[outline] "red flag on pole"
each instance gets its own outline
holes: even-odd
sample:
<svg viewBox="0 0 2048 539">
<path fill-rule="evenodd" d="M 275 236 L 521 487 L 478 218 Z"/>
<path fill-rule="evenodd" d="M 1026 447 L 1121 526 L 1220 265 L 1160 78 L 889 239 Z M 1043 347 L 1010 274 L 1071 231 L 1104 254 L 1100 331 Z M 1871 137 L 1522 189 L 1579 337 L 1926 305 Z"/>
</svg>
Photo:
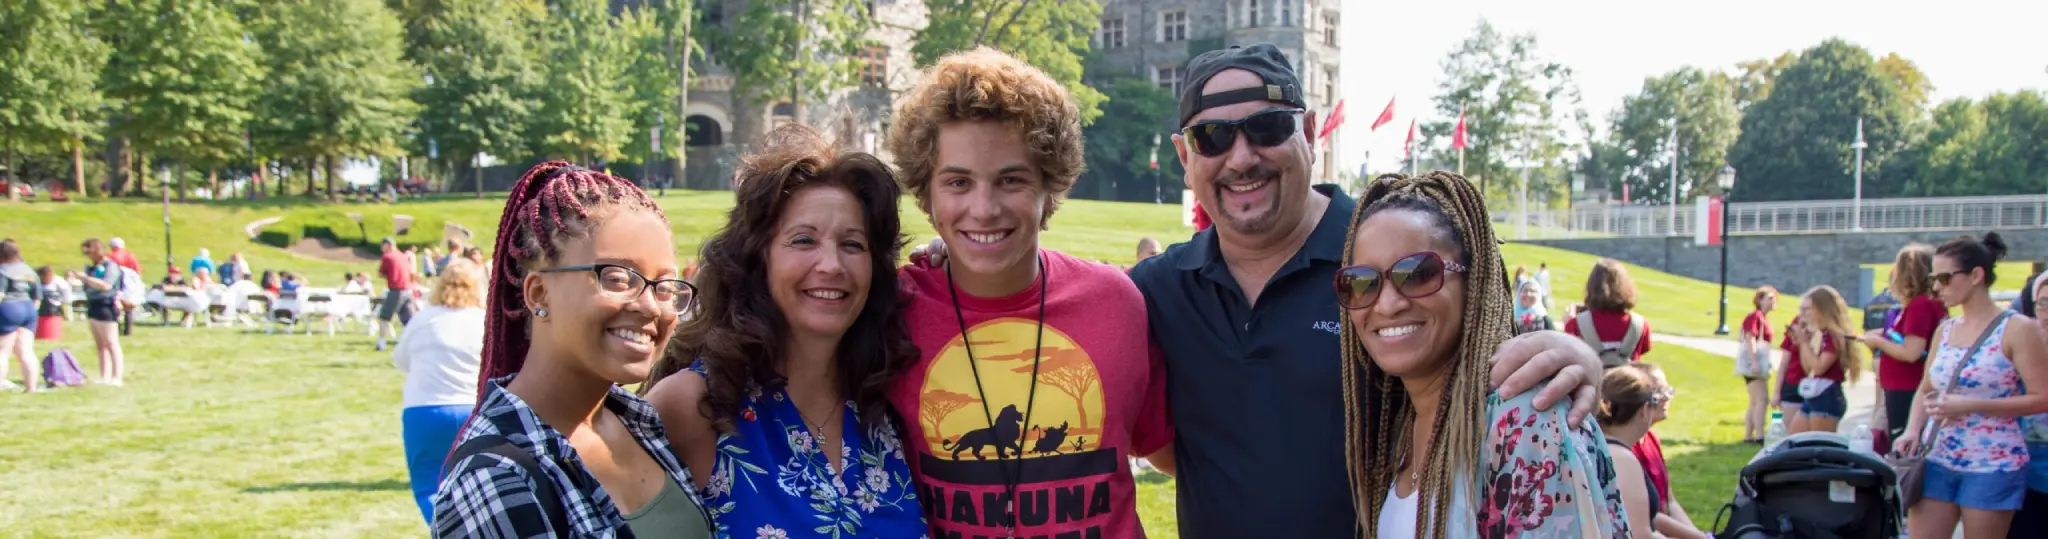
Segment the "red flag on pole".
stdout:
<svg viewBox="0 0 2048 539">
<path fill-rule="evenodd" d="M 1412 158 L 1412 148 L 1416 133 L 1416 121 L 1411 118 L 1411 125 L 1404 148 L 1404 157 L 1408 157 Z"/>
<path fill-rule="evenodd" d="M 1383 111 L 1371 125 L 1370 130 L 1375 131 L 1381 126 L 1391 122 L 1394 117 L 1394 113 L 1395 99 L 1391 97 L 1389 102 Z"/>
<path fill-rule="evenodd" d="M 1336 105 L 1331 113 L 1326 119 L 1318 136 L 1319 139 L 1327 139 L 1344 120 L 1343 112 L 1344 108 L 1344 101 L 1340 99 L 1339 103 Z"/>
<path fill-rule="evenodd" d="M 1461 150 L 1468 148 L 1467 136 L 1464 112 L 1461 110 L 1460 116 L 1455 128 L 1452 140 L 1452 145 L 1454 149 Z"/>
</svg>

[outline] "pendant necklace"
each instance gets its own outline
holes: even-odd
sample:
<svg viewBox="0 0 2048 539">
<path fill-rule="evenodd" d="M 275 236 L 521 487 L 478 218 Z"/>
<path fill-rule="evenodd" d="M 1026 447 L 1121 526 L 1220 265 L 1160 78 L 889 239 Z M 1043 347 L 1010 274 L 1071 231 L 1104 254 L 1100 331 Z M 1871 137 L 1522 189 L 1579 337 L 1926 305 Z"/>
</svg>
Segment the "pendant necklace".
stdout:
<svg viewBox="0 0 2048 539">
<path fill-rule="evenodd" d="M 1024 416 L 1018 427 L 1018 449 L 1013 462 L 1006 466 L 1003 461 L 1001 439 L 997 443 L 998 464 L 1003 476 L 1006 499 L 1005 514 L 1009 524 L 1009 539 L 1015 539 L 1019 522 L 1015 505 L 1018 489 L 1022 479 L 1024 426 L 1029 425 L 1035 405 L 1035 396 L 1039 375 L 1039 367 L 1043 341 L 1047 291 L 1047 271 L 1041 254 L 1037 260 L 1040 276 L 1040 301 L 1030 383 Z M 968 355 L 968 361 L 991 433 L 1001 434 L 989 404 L 968 334 L 968 329 L 960 303 L 957 284 L 954 280 L 949 262 L 946 267 L 953 307 L 960 330 L 962 345 Z"/>
</svg>

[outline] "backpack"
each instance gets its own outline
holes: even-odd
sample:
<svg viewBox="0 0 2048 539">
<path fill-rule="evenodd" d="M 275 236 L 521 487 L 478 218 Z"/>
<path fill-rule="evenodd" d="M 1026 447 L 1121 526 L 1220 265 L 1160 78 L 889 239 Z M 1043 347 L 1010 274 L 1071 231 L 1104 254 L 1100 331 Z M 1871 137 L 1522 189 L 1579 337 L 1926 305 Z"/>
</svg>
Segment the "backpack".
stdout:
<svg viewBox="0 0 2048 539">
<path fill-rule="evenodd" d="M 1575 320 L 1582 340 L 1598 353 L 1604 368 L 1612 368 L 1628 364 L 1633 360 L 1634 352 L 1638 349 L 1643 329 L 1643 322 L 1640 316 L 1632 312 L 1628 313 L 1628 328 L 1620 343 L 1619 347 L 1611 350 L 1606 348 L 1603 340 L 1597 333 L 1590 308 L 1579 312 Z"/>
<path fill-rule="evenodd" d="M 114 288 L 118 300 L 122 305 L 124 310 L 131 310 L 143 304 L 146 300 L 147 286 L 143 284 L 140 274 L 134 270 L 123 266 L 117 266 L 121 274 Z"/>
<path fill-rule="evenodd" d="M 72 387 L 85 385 L 86 380 L 81 368 L 75 357 L 67 349 L 59 348 L 53 350 L 46 355 L 42 363 L 43 377 L 50 387 Z"/>
<path fill-rule="evenodd" d="M 1831 432 L 1808 432 L 1788 438 L 1740 470 L 1735 497 L 1720 509 L 1715 518 L 1715 537 L 1742 539 L 1881 539 L 1904 537 L 1905 512 L 1899 496 L 1898 477 L 1892 467 L 1877 456 L 1853 451 L 1843 437 Z"/>
</svg>

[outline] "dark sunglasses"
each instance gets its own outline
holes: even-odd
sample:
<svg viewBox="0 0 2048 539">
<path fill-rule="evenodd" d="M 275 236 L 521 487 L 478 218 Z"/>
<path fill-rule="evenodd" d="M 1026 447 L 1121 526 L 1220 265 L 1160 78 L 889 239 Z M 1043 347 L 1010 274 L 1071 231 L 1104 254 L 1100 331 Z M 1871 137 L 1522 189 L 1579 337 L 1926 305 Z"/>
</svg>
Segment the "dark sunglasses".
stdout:
<svg viewBox="0 0 2048 539">
<path fill-rule="evenodd" d="M 1930 275 L 1932 282 L 1938 286 L 1948 286 L 1952 278 L 1959 275 L 1965 275 L 1969 273 L 1967 269 L 1948 272 L 1937 272 Z"/>
<path fill-rule="evenodd" d="M 1296 116 L 1306 110 L 1297 109 L 1273 109 L 1260 112 L 1235 120 L 1207 120 L 1182 128 L 1182 135 L 1196 153 L 1209 157 L 1220 156 L 1230 150 L 1240 132 L 1253 144 L 1263 147 L 1271 147 L 1281 144 L 1296 134 L 1299 128 L 1299 122 Z"/>
<path fill-rule="evenodd" d="M 1468 268 L 1455 262 L 1447 261 L 1435 252 L 1422 252 L 1409 255 L 1397 261 L 1386 271 L 1369 265 L 1357 265 L 1343 268 L 1336 274 L 1334 285 L 1339 305 L 1351 310 L 1371 308 L 1378 299 L 1383 282 L 1391 282 L 1395 290 L 1403 296 L 1411 299 L 1424 297 L 1435 293 L 1442 288 L 1445 273 L 1465 273 Z"/>
</svg>

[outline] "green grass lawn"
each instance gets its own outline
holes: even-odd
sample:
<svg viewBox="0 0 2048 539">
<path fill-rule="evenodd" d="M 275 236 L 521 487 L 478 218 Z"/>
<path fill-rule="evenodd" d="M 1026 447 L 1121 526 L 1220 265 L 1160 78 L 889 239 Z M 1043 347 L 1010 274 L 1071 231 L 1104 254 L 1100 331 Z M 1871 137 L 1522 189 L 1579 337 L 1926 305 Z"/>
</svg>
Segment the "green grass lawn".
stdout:
<svg viewBox="0 0 2048 539">
<path fill-rule="evenodd" d="M 26 536 L 131 537 L 208 537 L 261 535 L 406 536 L 424 532 L 407 488 L 398 423 L 401 377 L 360 332 L 335 337 L 266 335 L 225 328 L 188 330 L 140 326 L 127 343 L 131 371 L 127 388 L 86 387 L 31 396 L 0 394 L 10 436 L 0 438 L 0 471 L 12 488 L 0 489 L 0 529 Z M 1652 355 L 1686 396 L 1659 432 L 1664 436 L 1679 499 L 1703 525 L 1726 498 L 1736 471 L 1752 449 L 1739 445 L 1741 396 L 1727 360 L 1673 346 L 1660 346 Z M 69 204 L 15 204 L 0 212 L 0 230 L 22 242 L 30 264 L 80 265 L 76 243 L 85 236 L 124 236 L 148 269 L 162 264 L 161 206 L 145 201 L 92 201 Z M 251 220 L 326 207 L 295 198 L 261 202 L 173 204 L 176 256 L 182 261 L 200 246 L 210 248 L 218 259 L 241 250 L 257 268 L 290 268 L 330 283 L 345 271 L 368 271 L 375 265 L 319 261 L 251 242 L 240 229 Z M 1169 244 L 1187 239 L 1177 206 L 1070 200 L 1055 216 L 1043 244 L 1087 258 L 1129 264 L 1136 239 L 1148 235 Z M 1645 313 L 1660 333 L 1711 335 L 1717 288 L 1712 284 L 1632 266 Z M 688 256 L 723 223 L 731 193 L 674 191 L 660 199 L 675 232 L 680 256 Z M 1509 264 L 1550 263 L 1560 305 L 1579 295 L 1592 255 L 1512 243 L 1504 247 Z M 449 198 L 399 204 L 398 213 L 433 214 L 475 230 L 488 243 L 504 200 Z M 1176 537 L 1173 482 L 1161 475 L 1140 478 L 1139 511 L 1151 536 Z M 61 346 L 78 351 L 88 373 L 96 372 L 83 322 L 72 323 Z M 930 228 L 922 213 L 906 202 L 904 220 L 915 242 L 930 239 Z M 1747 305 L 1748 289 L 1730 288 L 1734 304 Z"/>
</svg>

